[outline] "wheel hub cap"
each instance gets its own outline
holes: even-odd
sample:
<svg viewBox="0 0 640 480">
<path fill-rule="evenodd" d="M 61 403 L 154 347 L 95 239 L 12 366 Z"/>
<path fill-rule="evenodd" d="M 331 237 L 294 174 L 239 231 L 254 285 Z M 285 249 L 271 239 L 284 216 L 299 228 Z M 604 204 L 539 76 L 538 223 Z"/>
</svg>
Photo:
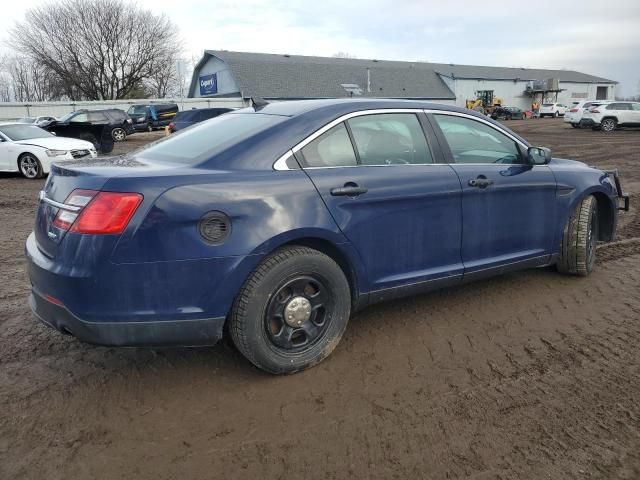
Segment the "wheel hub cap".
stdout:
<svg viewBox="0 0 640 480">
<path fill-rule="evenodd" d="M 311 303 L 305 298 L 300 296 L 298 297 L 294 297 L 286 306 L 284 310 L 284 319 L 287 324 L 292 327 L 299 327 L 309 320 L 311 313 Z"/>
</svg>

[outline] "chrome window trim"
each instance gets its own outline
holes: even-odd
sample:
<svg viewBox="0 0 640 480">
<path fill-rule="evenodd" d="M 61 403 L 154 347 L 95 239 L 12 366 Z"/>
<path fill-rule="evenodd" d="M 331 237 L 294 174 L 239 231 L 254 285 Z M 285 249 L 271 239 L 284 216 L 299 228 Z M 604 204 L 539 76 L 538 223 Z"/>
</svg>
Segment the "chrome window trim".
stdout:
<svg viewBox="0 0 640 480">
<path fill-rule="evenodd" d="M 291 170 L 286 163 L 289 157 L 293 155 L 314 140 L 332 128 L 341 123 L 352 118 L 361 116 L 381 114 L 406 113 L 413 113 L 438 114 L 462 117 L 477 121 L 490 127 L 507 136 L 523 148 L 526 149 L 529 147 L 516 137 L 501 128 L 486 120 L 470 114 L 445 110 L 414 108 L 392 108 L 390 109 L 377 109 L 363 110 L 342 115 L 322 127 L 301 141 L 276 160 L 273 165 L 273 169 L 277 171 L 286 171 Z M 351 168 L 358 167 L 379 167 L 404 166 L 451 165 L 448 163 L 426 163 L 424 164 L 388 165 L 357 165 L 335 166 L 302 167 L 303 170 L 318 169 Z M 497 165 L 493 163 L 481 164 L 475 163 L 472 165 Z"/>
<path fill-rule="evenodd" d="M 392 109 L 379 109 L 363 110 L 342 115 L 320 128 L 297 144 L 274 162 L 273 167 L 274 170 L 291 170 L 286 165 L 286 159 L 290 155 L 298 152 L 308 144 L 335 126 L 351 118 L 360 116 L 389 113 L 408 113 L 419 114 L 425 110 L 419 108 L 405 109 L 394 108 Z M 315 167 L 303 167 L 304 170 L 322 168 L 338 168 L 359 167 L 363 165 L 354 165 L 350 166 Z M 390 165 L 379 165 L 385 167 Z"/>
<path fill-rule="evenodd" d="M 503 134 L 511 139 L 523 148 L 527 149 L 529 147 L 516 137 L 501 128 L 490 122 L 485 119 L 481 118 L 461 112 L 457 112 L 442 110 L 426 109 L 422 111 L 426 114 L 437 114 L 453 116 L 461 117 L 476 121 L 484 124 Z"/>
<path fill-rule="evenodd" d="M 287 161 L 294 155 L 293 150 L 289 150 L 279 158 L 276 161 L 273 165 L 273 169 L 277 171 L 281 171 L 294 170 L 290 168 L 289 168 L 287 164 Z"/>
<path fill-rule="evenodd" d="M 57 208 L 68 211 L 73 212 L 79 212 L 83 207 L 69 205 L 55 201 L 46 197 L 45 192 L 41 190 L 39 193 L 39 200 L 49 204 Z"/>
</svg>

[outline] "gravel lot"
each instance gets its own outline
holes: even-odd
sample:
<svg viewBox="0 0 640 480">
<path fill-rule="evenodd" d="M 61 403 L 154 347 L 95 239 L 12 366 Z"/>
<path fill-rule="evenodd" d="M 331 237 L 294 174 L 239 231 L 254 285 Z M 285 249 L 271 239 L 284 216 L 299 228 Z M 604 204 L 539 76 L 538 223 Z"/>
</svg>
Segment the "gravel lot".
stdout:
<svg viewBox="0 0 640 480">
<path fill-rule="evenodd" d="M 416 478 L 533 479 L 640 478 L 640 212 L 635 208 L 640 202 L 640 130 L 603 133 L 566 127 L 559 119 L 508 121 L 508 125 L 535 143 L 552 147 L 554 154 L 621 171 L 624 187 L 633 194 L 633 211 L 622 215 L 617 244 L 601 246 L 596 271 L 587 279 L 561 276 L 550 269 L 528 271 L 370 308 L 353 317 L 344 339 L 327 361 L 304 373 L 286 377 L 269 377 L 249 365 L 234 349 L 224 343 L 209 349 L 112 349 L 85 345 L 48 329 L 32 318 L 26 302 L 29 289 L 22 249 L 33 222 L 36 195 L 42 184 L 10 175 L 0 175 L 0 479 L 132 478 L 136 479 L 221 478 Z M 133 148 L 161 134 L 136 134 L 117 148 Z"/>
</svg>

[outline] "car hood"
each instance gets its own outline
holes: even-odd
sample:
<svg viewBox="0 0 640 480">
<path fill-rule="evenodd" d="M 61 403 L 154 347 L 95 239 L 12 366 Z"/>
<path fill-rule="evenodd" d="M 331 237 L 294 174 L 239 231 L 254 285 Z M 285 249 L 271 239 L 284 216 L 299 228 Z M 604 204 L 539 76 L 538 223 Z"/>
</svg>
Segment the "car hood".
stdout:
<svg viewBox="0 0 640 480">
<path fill-rule="evenodd" d="M 33 139 L 14 141 L 15 144 L 36 146 L 48 149 L 68 150 L 83 149 L 93 149 L 95 148 L 93 144 L 87 141 L 72 138 L 51 136 L 53 137 L 45 137 Z"/>
</svg>

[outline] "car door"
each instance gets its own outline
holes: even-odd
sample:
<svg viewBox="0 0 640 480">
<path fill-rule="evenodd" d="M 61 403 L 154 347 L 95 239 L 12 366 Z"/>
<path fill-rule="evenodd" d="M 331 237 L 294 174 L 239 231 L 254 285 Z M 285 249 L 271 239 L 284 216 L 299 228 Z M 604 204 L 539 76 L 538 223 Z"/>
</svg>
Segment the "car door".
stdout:
<svg viewBox="0 0 640 480">
<path fill-rule="evenodd" d="M 547 165 L 535 166 L 524 164 L 525 146 L 515 137 L 485 120 L 463 114 L 434 113 L 430 117 L 448 159 L 459 177 L 462 187 L 463 236 L 461 249 L 466 278 L 502 269 L 509 265 L 541 265 L 548 262 L 552 251 L 557 222 L 555 177 Z"/>
<path fill-rule="evenodd" d="M 13 143 L 9 141 L 7 137 L 0 133 L 0 170 L 5 171 L 13 171 L 17 170 L 16 156 L 14 150 Z"/>
<path fill-rule="evenodd" d="M 461 237 L 461 188 L 456 173 L 449 165 L 436 162 L 442 158 L 439 150 L 430 147 L 422 127 L 426 117 L 421 112 L 360 113 L 347 120 L 328 125 L 332 128 L 318 131 L 296 154 L 342 232 L 357 250 L 367 271 L 368 287 L 373 300 L 393 297 L 409 284 L 419 289 L 460 282 L 463 270 L 460 254 Z"/>
</svg>

